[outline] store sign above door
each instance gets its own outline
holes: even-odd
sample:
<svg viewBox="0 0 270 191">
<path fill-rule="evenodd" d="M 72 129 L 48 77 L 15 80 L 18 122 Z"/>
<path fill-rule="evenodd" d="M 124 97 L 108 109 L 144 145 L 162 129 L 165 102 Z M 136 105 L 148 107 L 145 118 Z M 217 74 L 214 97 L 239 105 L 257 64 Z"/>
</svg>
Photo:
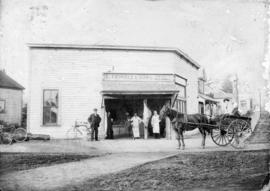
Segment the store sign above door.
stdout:
<svg viewBox="0 0 270 191">
<path fill-rule="evenodd" d="M 103 73 L 103 80 L 106 81 L 119 81 L 126 82 L 130 81 L 137 82 L 174 82 L 180 85 L 185 86 L 186 86 L 186 80 L 180 76 L 175 74 L 148 74 L 122 73 Z"/>
<path fill-rule="evenodd" d="M 172 74 L 137 74 L 119 73 L 104 73 L 103 75 L 103 79 L 106 81 L 156 81 L 173 82 L 174 80 L 174 75 Z"/>
</svg>

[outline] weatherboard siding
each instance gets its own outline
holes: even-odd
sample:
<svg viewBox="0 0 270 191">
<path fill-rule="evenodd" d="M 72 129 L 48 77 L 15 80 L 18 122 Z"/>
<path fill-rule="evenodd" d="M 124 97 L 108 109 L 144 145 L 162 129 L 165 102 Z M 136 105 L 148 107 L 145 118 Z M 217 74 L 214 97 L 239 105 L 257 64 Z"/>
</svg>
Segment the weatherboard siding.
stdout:
<svg viewBox="0 0 270 191">
<path fill-rule="evenodd" d="M 0 88 L 0 100 L 4 100 L 5 102 L 5 109 L 4 113 L 0 113 L 0 120 L 10 123 L 15 123 L 20 125 L 21 123 L 22 102 L 22 90 L 16 90 L 10 89 Z"/>
<path fill-rule="evenodd" d="M 191 76 L 186 73 L 196 73 L 197 69 L 178 58 L 176 54 L 169 52 L 135 51 L 89 50 L 91 49 L 84 49 L 30 48 L 30 100 L 28 118 L 29 116 L 28 127 L 29 131 L 33 133 L 41 133 L 48 134 L 53 138 L 65 138 L 67 130 L 73 125 L 75 120 L 86 121 L 93 108 L 98 108 L 100 114 L 102 118 L 102 122 L 100 130 L 100 135 L 104 135 L 104 113 L 102 109 L 102 73 L 110 71 L 121 73 L 176 73 L 187 79 Z M 58 89 L 60 94 L 59 99 L 59 105 L 60 109 L 59 116 L 59 125 L 47 127 L 42 125 L 42 95 L 43 89 Z M 195 108 L 195 101 L 188 98 L 188 102 L 193 105 L 189 111 L 192 112 L 197 112 L 197 104 Z M 195 74 L 191 80 L 193 83 L 197 75 Z M 193 88 L 193 84 L 186 88 Z M 194 92 L 189 89 L 188 92 Z M 179 68 L 175 66 L 179 64 Z"/>
</svg>

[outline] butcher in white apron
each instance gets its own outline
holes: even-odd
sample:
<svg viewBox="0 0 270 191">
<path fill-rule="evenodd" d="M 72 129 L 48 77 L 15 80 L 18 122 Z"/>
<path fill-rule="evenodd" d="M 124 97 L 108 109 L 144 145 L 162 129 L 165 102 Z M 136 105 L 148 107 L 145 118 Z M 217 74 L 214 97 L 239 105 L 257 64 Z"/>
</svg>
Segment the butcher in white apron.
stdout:
<svg viewBox="0 0 270 191">
<path fill-rule="evenodd" d="M 131 119 L 132 129 L 133 133 L 133 137 L 134 139 L 139 138 L 140 138 L 140 134 L 139 130 L 140 124 L 142 121 L 142 119 L 136 115 L 138 114 L 136 113 L 134 113 L 134 115 Z"/>
<path fill-rule="evenodd" d="M 155 138 L 159 138 L 160 131 L 160 127 L 159 122 L 160 124 L 159 114 L 158 116 L 157 111 L 154 111 L 154 115 L 153 115 L 151 120 L 151 124 L 153 128 L 153 131 Z"/>
</svg>

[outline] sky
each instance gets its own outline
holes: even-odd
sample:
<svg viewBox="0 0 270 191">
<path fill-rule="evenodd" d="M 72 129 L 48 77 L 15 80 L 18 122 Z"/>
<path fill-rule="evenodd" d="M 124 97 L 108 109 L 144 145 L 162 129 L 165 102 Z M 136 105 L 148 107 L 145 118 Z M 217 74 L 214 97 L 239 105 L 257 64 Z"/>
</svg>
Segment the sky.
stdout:
<svg viewBox="0 0 270 191">
<path fill-rule="evenodd" d="M 67 0 L 56 1 L 52 0 L 1 0 L 0 8 L 0 67 L 5 69 L 8 74 L 28 89 L 28 73 L 29 55 L 27 43 L 53 43 L 76 44 L 123 45 L 177 47 L 186 53 L 206 69 L 207 77 L 211 79 L 220 79 L 230 74 L 237 74 L 241 81 L 247 83 L 252 91 L 256 92 L 266 84 L 262 76 L 264 70 L 262 63 L 264 59 L 267 36 L 266 7 L 264 1 L 256 0 L 141 0 L 116 0 L 112 1 L 106 0 L 79 0 L 75 1 Z"/>
</svg>

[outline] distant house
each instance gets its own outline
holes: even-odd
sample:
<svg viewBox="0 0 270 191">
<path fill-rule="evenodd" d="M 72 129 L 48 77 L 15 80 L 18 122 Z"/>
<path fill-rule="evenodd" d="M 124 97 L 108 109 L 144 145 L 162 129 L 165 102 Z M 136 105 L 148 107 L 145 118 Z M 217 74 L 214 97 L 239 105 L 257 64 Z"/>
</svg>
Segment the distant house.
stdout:
<svg viewBox="0 0 270 191">
<path fill-rule="evenodd" d="M 215 100 L 212 93 L 209 93 L 208 89 L 209 87 L 205 85 L 206 81 L 207 80 L 203 77 L 199 77 L 198 82 L 198 113 L 205 114 L 211 116 L 215 114 L 216 106 L 218 102 L 219 101 Z"/>
<path fill-rule="evenodd" d="M 204 71 L 203 69 L 202 73 L 198 79 L 198 112 L 202 114 L 205 114 L 210 116 L 217 115 L 225 113 L 229 113 L 232 111 L 233 107 L 233 101 L 232 103 L 233 96 L 232 94 L 224 92 L 217 87 L 212 87 L 207 83 L 206 76 Z"/>
<path fill-rule="evenodd" d="M 243 93 L 239 94 L 239 107 L 238 105 L 239 110 L 242 114 L 246 114 L 248 111 L 253 109 L 253 100 L 251 95 L 247 93 Z"/>
<path fill-rule="evenodd" d="M 219 89 L 215 89 L 214 93 L 213 91 L 213 96 L 218 103 L 217 108 L 217 113 L 220 114 L 227 113 L 231 113 L 233 109 L 233 94 L 231 93 L 227 93 Z"/>
<path fill-rule="evenodd" d="M 22 102 L 22 98 L 24 87 L 8 76 L 4 71 L 0 71 L 0 120 L 9 123 L 15 123 L 20 125 L 21 123 Z"/>
</svg>

